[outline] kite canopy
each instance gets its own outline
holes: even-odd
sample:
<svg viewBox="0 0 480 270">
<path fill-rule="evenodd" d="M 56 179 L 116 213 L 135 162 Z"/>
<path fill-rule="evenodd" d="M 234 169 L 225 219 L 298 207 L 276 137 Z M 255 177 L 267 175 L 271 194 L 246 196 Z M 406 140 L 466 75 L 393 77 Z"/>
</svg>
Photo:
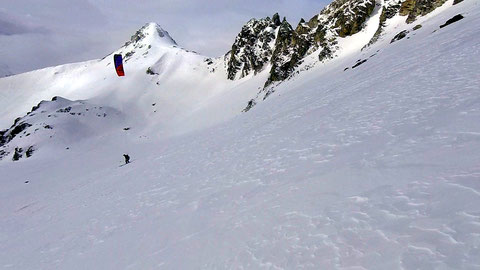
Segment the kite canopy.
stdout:
<svg viewBox="0 0 480 270">
<path fill-rule="evenodd" d="M 125 76 L 124 70 L 123 67 L 123 62 L 122 55 L 120 54 L 115 54 L 114 57 L 114 63 L 116 71 L 118 76 Z"/>
</svg>

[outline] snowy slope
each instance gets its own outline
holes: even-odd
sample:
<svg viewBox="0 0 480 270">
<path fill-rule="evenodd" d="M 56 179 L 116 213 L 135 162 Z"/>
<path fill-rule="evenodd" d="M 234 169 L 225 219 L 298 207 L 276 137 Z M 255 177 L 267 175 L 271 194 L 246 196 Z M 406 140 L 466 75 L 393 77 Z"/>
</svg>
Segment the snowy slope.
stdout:
<svg viewBox="0 0 480 270">
<path fill-rule="evenodd" d="M 129 41 L 122 48 L 103 59 L 43 69 L 0 80 L 1 98 L 0 105 L 3 109 L 0 118 L 0 126 L 7 129 L 14 119 L 23 115 L 42 100 L 49 100 L 54 96 L 60 96 L 72 100 L 87 100 L 91 103 L 114 107 L 128 115 L 136 115 L 130 120 L 138 124 L 139 119 L 146 119 L 149 124 L 162 125 L 168 118 L 170 126 L 164 128 L 160 132 L 171 132 L 175 129 L 181 130 L 190 128 L 181 125 L 182 119 L 205 106 L 222 108 L 223 114 L 210 115 L 208 123 L 202 125 L 212 124 L 241 111 L 245 103 L 231 104 L 228 95 L 223 89 L 233 89 L 245 83 L 249 85 L 247 89 L 238 94 L 246 100 L 256 93 L 261 76 L 250 81 L 228 81 L 225 77 L 225 68 L 221 59 L 216 59 L 209 65 L 209 59 L 178 47 L 168 33 L 155 24 L 149 23 L 131 38 L 141 37 L 137 40 Z M 126 77 L 118 78 L 114 72 L 113 57 L 114 53 L 122 53 L 125 57 L 125 67 Z M 220 98 L 218 94 L 226 96 L 224 102 L 208 103 L 211 98 Z M 149 68 L 154 74 L 146 74 Z M 151 104 L 157 104 L 154 109 Z"/>
<path fill-rule="evenodd" d="M 101 130 L 85 139 L 47 143 L 30 158 L 13 162 L 9 159 L 0 160 L 0 267 L 8 269 L 302 269 L 476 269 L 480 267 L 480 100 L 478 68 L 480 60 L 480 7 L 478 1 L 465 0 L 421 19 L 423 27 L 409 33 L 408 37 L 390 44 L 390 40 L 399 32 L 414 25 L 392 24 L 377 43 L 362 51 L 359 43 L 357 52 L 305 70 L 277 87 L 275 93 L 247 113 L 239 113 L 249 98 L 257 93 L 265 81 L 267 73 L 233 82 L 225 80 L 222 60 L 214 59 L 215 73 L 202 57 L 169 44 L 160 44 L 143 59 L 148 42 L 126 64 L 126 78 L 115 78 L 109 59 L 46 69 L 0 79 L 2 110 L 1 126 L 9 127 L 13 118 L 22 115 L 41 100 L 59 95 L 74 101 L 60 100 L 66 104 L 44 103 L 44 110 L 53 112 L 72 103 L 82 109 L 103 106 L 112 122 L 93 122 L 97 115 L 85 116 L 84 125 Z M 464 19 L 439 30 L 438 26 L 460 12 Z M 123 153 L 130 153 L 133 163 L 120 167 Z M 53 126 L 72 122 L 63 114 L 53 121 Z M 34 122 L 51 121 L 39 112 Z M 145 71 L 149 67 L 159 75 L 148 75 Z M 352 69 L 359 59 L 368 61 Z M 130 43 L 122 51 L 136 47 Z"/>
</svg>

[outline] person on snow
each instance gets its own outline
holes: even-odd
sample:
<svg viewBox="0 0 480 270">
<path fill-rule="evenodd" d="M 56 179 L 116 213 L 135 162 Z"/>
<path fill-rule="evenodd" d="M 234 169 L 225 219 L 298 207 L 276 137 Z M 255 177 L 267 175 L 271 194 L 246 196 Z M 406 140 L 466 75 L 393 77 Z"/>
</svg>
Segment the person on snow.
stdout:
<svg viewBox="0 0 480 270">
<path fill-rule="evenodd" d="M 125 159 L 125 164 L 126 164 L 130 163 L 130 158 L 128 154 L 123 154 L 123 155 Z"/>
</svg>

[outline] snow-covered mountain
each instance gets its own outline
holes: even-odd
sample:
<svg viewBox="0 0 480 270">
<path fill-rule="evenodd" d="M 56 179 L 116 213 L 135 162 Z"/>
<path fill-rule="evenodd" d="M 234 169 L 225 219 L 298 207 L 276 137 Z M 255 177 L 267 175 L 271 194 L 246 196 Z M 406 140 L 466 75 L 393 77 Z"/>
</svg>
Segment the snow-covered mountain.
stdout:
<svg viewBox="0 0 480 270">
<path fill-rule="evenodd" d="M 237 37 L 230 52 L 218 58 L 209 58 L 181 48 L 165 30 L 153 22 L 144 26 L 116 51 L 102 59 L 44 69 L 0 79 L 0 267 L 8 269 L 212 269 L 237 268 L 260 269 L 475 269 L 480 267 L 480 80 L 478 73 L 480 58 L 480 2 L 473 0 L 385 0 L 369 1 L 336 0 L 308 21 L 302 20 L 296 28 L 278 15 L 248 22 Z M 113 65 L 113 54 L 123 54 L 126 77 L 117 77 Z M 132 163 L 121 167 L 124 153 L 131 155 Z"/>
</svg>

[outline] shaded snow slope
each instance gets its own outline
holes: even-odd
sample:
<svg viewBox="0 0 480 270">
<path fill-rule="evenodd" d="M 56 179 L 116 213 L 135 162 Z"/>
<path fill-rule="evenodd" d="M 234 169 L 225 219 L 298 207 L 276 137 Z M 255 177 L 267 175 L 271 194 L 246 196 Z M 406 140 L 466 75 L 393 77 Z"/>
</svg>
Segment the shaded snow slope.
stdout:
<svg viewBox="0 0 480 270">
<path fill-rule="evenodd" d="M 45 148 L 28 159 L 0 161 L 0 267 L 7 269 L 151 269 L 226 269 L 478 269 L 480 265 L 480 80 L 478 73 L 480 58 L 480 7 L 478 1 L 466 0 L 422 22 L 423 27 L 391 45 L 386 38 L 363 52 L 305 70 L 279 86 L 269 98 L 245 114 L 235 114 L 227 109 L 243 100 L 246 89 L 258 90 L 263 78 L 233 82 L 215 80 L 199 57 L 178 48 L 168 47 L 169 52 L 185 57 L 185 66 L 180 68 L 165 56 L 164 60 L 154 59 L 137 70 L 150 67 L 160 75 L 133 74 L 143 79 L 117 82 L 109 78 L 97 85 L 105 93 L 99 96 L 88 83 L 62 95 L 72 100 L 91 98 L 85 105 L 101 103 L 124 114 L 117 129 L 131 124 L 131 129 L 107 133 L 77 142 L 68 142 L 58 148 Z M 183 94 L 167 90 L 178 85 L 173 81 L 157 79 L 164 74 L 181 78 L 187 67 L 199 69 L 206 76 L 198 84 L 178 81 Z M 39 80 L 38 86 L 43 88 L 40 74 L 84 67 L 79 64 L 14 76 L 23 80 L 26 87 L 32 77 Z M 181 125 L 184 131 L 160 137 L 163 124 L 172 126 Z M 6 98 L 16 106 L 22 106 L 20 94 L 11 89 Z M 464 19 L 442 29 L 438 26 L 460 12 Z M 144 94 L 143 87 L 156 87 L 158 80 L 170 86 Z M 167 109 L 159 116 L 148 117 L 162 101 Z M 120 168 L 123 153 L 129 153 L 134 162 Z M 207 91 L 205 99 L 188 85 L 197 85 Z M 219 83 L 237 83 L 227 90 L 213 87 Z M 136 86 L 143 90 L 130 95 L 128 90 Z M 62 88 L 54 84 L 47 96 Z M 223 119 L 212 126 L 209 117 Z M 187 127 L 196 124 L 201 127 L 186 132 Z M 92 64 L 107 66 L 107 59 Z M 5 77 L 0 84 L 14 83 Z M 368 60 L 355 67 L 359 60 Z"/>
</svg>

